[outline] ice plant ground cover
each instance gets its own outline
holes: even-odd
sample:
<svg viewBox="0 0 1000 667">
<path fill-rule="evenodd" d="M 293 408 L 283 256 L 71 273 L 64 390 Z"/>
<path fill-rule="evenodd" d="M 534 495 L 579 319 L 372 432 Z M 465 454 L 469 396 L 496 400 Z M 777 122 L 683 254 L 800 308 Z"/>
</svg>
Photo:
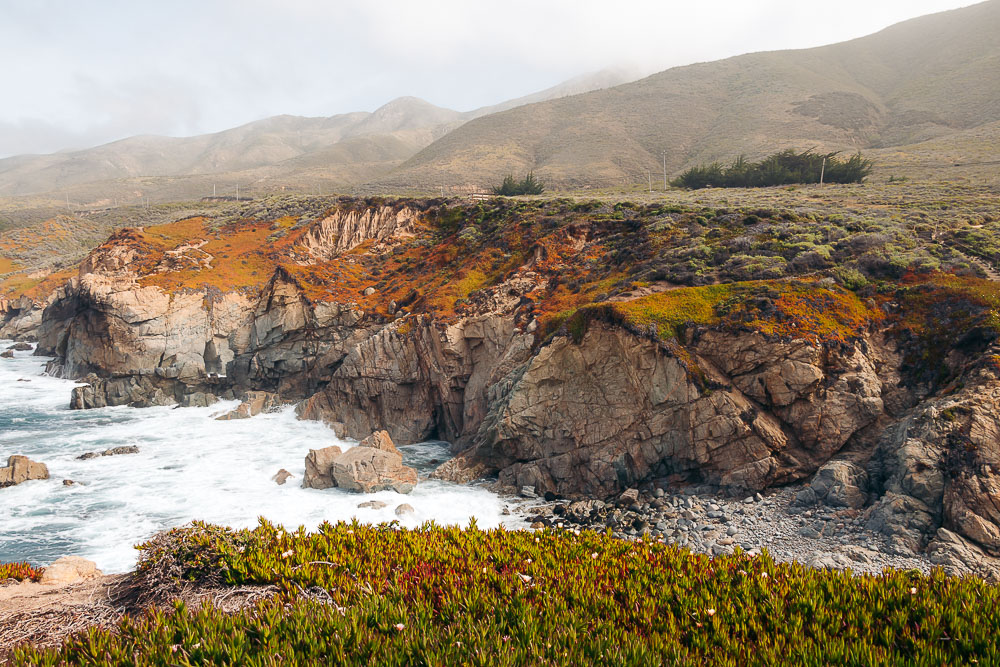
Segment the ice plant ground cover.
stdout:
<svg viewBox="0 0 1000 667">
<path fill-rule="evenodd" d="M 220 580 L 229 585 L 274 584 L 282 593 L 249 609 L 228 615 L 211 607 L 154 612 L 124 621 L 116 630 L 95 629 L 50 652 L 21 648 L 12 655 L 15 664 L 376 664 L 380 665 L 781 664 L 997 664 L 1000 653 L 994 638 L 1000 627 L 1000 589 L 976 579 L 891 571 L 875 576 L 816 570 L 741 553 L 711 558 L 653 542 L 616 540 L 604 534 L 546 529 L 540 532 L 443 528 L 429 524 L 412 531 L 391 525 L 323 524 L 316 533 L 290 532 L 264 521 L 254 530 L 235 531 L 203 524 L 176 530 L 147 544 L 136 575 L 165 566 L 191 581 Z"/>
</svg>

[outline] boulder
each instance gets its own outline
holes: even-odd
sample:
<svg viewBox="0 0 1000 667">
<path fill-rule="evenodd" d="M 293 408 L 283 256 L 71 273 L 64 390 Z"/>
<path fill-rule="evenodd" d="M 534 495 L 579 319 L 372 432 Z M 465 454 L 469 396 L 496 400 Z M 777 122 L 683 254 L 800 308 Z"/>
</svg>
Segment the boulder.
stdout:
<svg viewBox="0 0 1000 667">
<path fill-rule="evenodd" d="M 57 560 L 49 566 L 45 568 L 40 579 L 40 584 L 54 586 L 63 586 L 75 583 L 84 579 L 91 578 L 103 574 L 97 568 L 95 563 L 80 557 L 68 556 Z"/>
<path fill-rule="evenodd" d="M 287 480 L 294 476 L 285 469 L 281 469 L 271 478 L 278 485 L 284 485 Z"/>
<path fill-rule="evenodd" d="M 385 508 L 388 505 L 384 501 L 372 500 L 370 501 L 363 502 L 356 506 L 360 509 L 372 509 L 376 510 Z"/>
<path fill-rule="evenodd" d="M 845 460 L 828 461 L 818 470 L 813 479 L 810 486 L 819 501 L 833 507 L 861 508 L 866 503 L 868 491 L 868 475 L 866 471 L 856 464 Z"/>
<path fill-rule="evenodd" d="M 274 412 L 284 405 L 279 395 L 271 392 L 259 391 L 248 391 L 241 398 L 241 404 L 231 411 L 216 418 L 218 420 L 245 419 L 263 413 Z"/>
<path fill-rule="evenodd" d="M 102 452 L 88 452 L 77 457 L 78 460 L 87 460 L 100 457 L 132 454 L 136 454 L 140 452 L 139 446 L 122 446 L 105 450 Z"/>
<path fill-rule="evenodd" d="M 7 348 L 7 350 L 18 351 L 29 351 L 33 349 L 32 345 L 26 342 L 17 342 Z"/>
<path fill-rule="evenodd" d="M 396 507 L 394 511 L 398 517 L 402 517 L 415 514 L 415 510 L 410 504 L 404 503 Z"/>
<path fill-rule="evenodd" d="M 13 455 L 9 457 L 7 467 L 0 467 L 0 488 L 16 485 L 31 480 L 44 480 L 49 479 L 49 473 L 46 465 L 31 460 L 24 456 Z"/>
<path fill-rule="evenodd" d="M 336 486 L 352 491 L 371 493 L 389 489 L 402 493 L 409 493 L 417 483 L 417 470 L 404 465 L 400 454 L 373 448 L 357 446 L 337 457 L 333 462 L 331 472 Z"/>
<path fill-rule="evenodd" d="M 337 485 L 331 471 L 334 460 L 342 454 L 342 450 L 336 446 L 332 446 L 321 449 L 310 450 L 305 459 L 305 472 L 302 484 L 303 488 L 323 489 L 330 488 Z"/>
<path fill-rule="evenodd" d="M 389 435 L 384 429 L 373 433 L 358 444 L 359 447 L 367 447 L 398 454 L 399 452 Z"/>
<path fill-rule="evenodd" d="M 14 354 L 12 350 L 6 350 L 1 353 L 0 354 L 0 358 L 13 358 Z"/>
</svg>

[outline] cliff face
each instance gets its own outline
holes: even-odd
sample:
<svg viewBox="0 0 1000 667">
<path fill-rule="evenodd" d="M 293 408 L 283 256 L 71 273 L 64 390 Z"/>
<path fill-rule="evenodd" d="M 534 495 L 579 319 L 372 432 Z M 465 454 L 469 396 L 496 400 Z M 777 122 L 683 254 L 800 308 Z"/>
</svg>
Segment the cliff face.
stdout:
<svg viewBox="0 0 1000 667">
<path fill-rule="evenodd" d="M 198 404 L 256 389 L 299 402 L 300 417 L 324 420 L 344 435 L 359 439 L 383 428 L 401 445 L 436 437 L 451 442 L 459 455 L 436 473 L 456 480 L 496 474 L 501 484 L 563 495 L 607 497 L 650 481 L 703 484 L 741 494 L 808 479 L 801 502 L 846 505 L 864 511 L 869 525 L 894 537 L 901 548 L 980 549 L 1000 552 L 1000 367 L 993 356 L 996 334 L 971 315 L 989 310 L 977 301 L 980 282 L 963 292 L 947 281 L 861 296 L 824 281 L 772 281 L 627 294 L 579 310 L 562 324 L 552 314 L 574 293 L 559 281 L 576 263 L 594 262 L 593 229 L 564 227 L 521 248 L 493 249 L 490 262 L 511 262 L 500 280 L 471 289 L 460 286 L 481 276 L 484 259 L 471 269 L 418 273 L 422 256 L 454 257 L 454 236 L 440 252 L 417 209 L 386 206 L 330 212 L 282 238 L 271 224 L 213 238 L 211 228 L 197 228 L 206 238 L 163 250 L 151 233 L 127 229 L 88 256 L 77 277 L 50 297 L 41 316 L 35 303 L 3 303 L 4 327 L 35 321 L 40 353 L 58 358 L 49 371 L 89 383 L 73 392 L 72 406 Z M 278 244 L 269 275 L 254 289 L 219 290 L 207 278 L 260 260 L 234 250 L 242 233 Z M 951 322 L 940 331 L 919 329 L 910 319 Z M 357 279 L 359 275 L 383 276 L 378 284 Z"/>
</svg>

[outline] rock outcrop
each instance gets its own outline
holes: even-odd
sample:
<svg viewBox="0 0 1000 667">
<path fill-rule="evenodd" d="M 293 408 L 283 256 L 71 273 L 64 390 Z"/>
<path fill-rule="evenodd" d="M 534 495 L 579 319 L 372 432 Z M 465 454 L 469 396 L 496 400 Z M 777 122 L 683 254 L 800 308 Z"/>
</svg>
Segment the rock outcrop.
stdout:
<svg viewBox="0 0 1000 667">
<path fill-rule="evenodd" d="M 13 455 L 8 458 L 7 467 L 0 467 L 0 488 L 5 488 L 33 480 L 49 480 L 49 471 L 45 464 L 33 461 L 24 456 Z"/>
<path fill-rule="evenodd" d="M 593 318 L 551 327 L 580 282 L 559 283 L 572 261 L 594 262 L 596 223 L 566 225 L 526 249 L 493 248 L 471 265 L 445 259 L 473 246 L 482 230 L 470 221 L 456 221 L 446 206 L 426 220 L 408 206 L 353 203 L 295 223 L 253 226 L 252 232 L 274 241 L 297 233 L 254 287 L 223 292 L 200 283 L 167 290 L 146 277 L 213 270 L 199 238 L 160 254 L 139 274 L 149 236 L 125 229 L 87 258 L 77 277 L 48 298 L 37 332 L 39 353 L 57 357 L 48 372 L 87 383 L 73 391 L 72 407 L 198 405 L 244 396 L 246 401 L 225 419 L 251 416 L 285 401 L 299 401 L 298 416 L 327 422 L 339 437 L 362 438 L 379 431 L 401 446 L 433 438 L 449 441 L 458 455 L 434 475 L 463 482 L 495 474 L 503 487 L 548 496 L 608 498 L 650 484 L 694 484 L 743 495 L 802 480 L 811 480 L 796 502 L 855 512 L 902 552 L 927 549 L 931 543 L 956 563 L 1000 552 L 1000 369 L 993 328 L 976 327 L 931 349 L 897 317 L 899 305 L 886 295 L 852 293 L 822 281 L 767 283 L 732 291 L 742 310 L 688 295 L 711 312 L 661 335 L 657 317 L 632 318 L 667 306 L 614 311 L 603 306 L 636 303 L 626 292 L 598 297 Z M 412 488 L 417 476 L 379 436 L 375 446 L 311 450 L 303 486 L 361 490 Z M 3 322 L 13 323 L 39 307 L 26 302 L 1 308 Z M 399 275 L 431 263 L 412 289 Z M 444 235 L 453 239 L 436 247 L 434 263 L 421 254 Z M 786 297 L 794 309 L 779 312 L 775 304 Z M 933 373 L 918 365 L 941 356 Z"/>
<path fill-rule="evenodd" d="M 28 297 L 23 296 L 12 300 L 0 298 L 0 339 L 35 340 L 43 319 L 44 305 Z"/>
<path fill-rule="evenodd" d="M 278 411 L 284 404 L 280 396 L 272 392 L 254 391 L 248 391 L 241 398 L 241 404 L 231 411 L 215 419 L 219 420 L 246 419 L 262 413 Z"/>
<path fill-rule="evenodd" d="M 311 450 L 306 458 L 306 472 L 302 487 L 322 489 L 336 487 L 351 491 L 370 493 L 386 490 L 393 490 L 399 493 L 409 493 L 417 483 L 416 469 L 403 465 L 401 455 L 386 431 L 380 431 L 373 434 L 345 452 L 334 446 L 319 450 Z"/>
<path fill-rule="evenodd" d="M 343 453 L 339 446 L 332 446 L 316 450 L 310 450 L 305 459 L 305 472 L 302 484 L 302 488 L 324 489 L 336 486 L 332 473 L 333 462 Z"/>
<path fill-rule="evenodd" d="M 65 556 L 55 561 L 43 570 L 39 583 L 49 586 L 66 586 L 85 579 L 101 576 L 102 572 L 98 570 L 95 563 L 84 558 L 72 556 Z"/>
</svg>

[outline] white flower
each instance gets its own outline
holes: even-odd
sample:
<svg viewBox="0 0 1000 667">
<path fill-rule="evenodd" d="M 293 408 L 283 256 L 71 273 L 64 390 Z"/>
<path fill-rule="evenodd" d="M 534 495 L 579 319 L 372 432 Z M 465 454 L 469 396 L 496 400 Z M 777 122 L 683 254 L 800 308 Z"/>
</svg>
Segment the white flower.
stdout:
<svg viewBox="0 0 1000 667">
<path fill-rule="evenodd" d="M 288 558 L 294 554 L 294 551 L 290 549 L 282 553 L 281 556 L 284 560 Z"/>
<path fill-rule="evenodd" d="M 402 623 L 397 623 L 395 626 L 396 630 L 399 631 L 403 631 L 405 627 L 406 626 Z"/>
<path fill-rule="evenodd" d="M 595 552 L 591 554 L 591 558 L 593 559 L 597 559 L 598 557 L 598 553 Z"/>
<path fill-rule="evenodd" d="M 917 592 L 917 588 L 915 587 L 911 587 L 910 589 L 910 593 L 914 596 Z"/>
<path fill-rule="evenodd" d="M 714 608 L 710 608 L 706 610 L 706 614 L 711 617 L 715 615 L 716 611 Z"/>
</svg>

